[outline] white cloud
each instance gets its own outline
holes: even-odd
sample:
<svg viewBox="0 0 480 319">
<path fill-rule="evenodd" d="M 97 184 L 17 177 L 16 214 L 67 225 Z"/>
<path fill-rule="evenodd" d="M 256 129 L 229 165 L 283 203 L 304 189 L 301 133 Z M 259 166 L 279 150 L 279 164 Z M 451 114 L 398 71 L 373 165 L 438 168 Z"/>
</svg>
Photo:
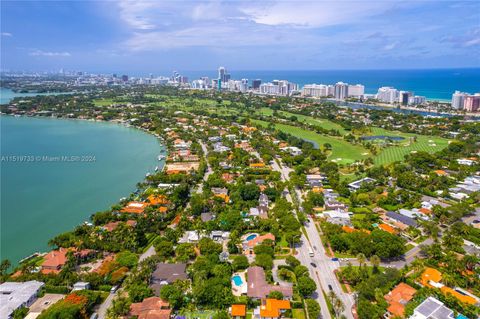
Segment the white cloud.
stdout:
<svg viewBox="0 0 480 319">
<path fill-rule="evenodd" d="M 53 52 L 38 50 L 34 50 L 29 53 L 30 56 L 37 56 L 56 57 L 69 57 L 72 55 L 68 52 Z"/>
<path fill-rule="evenodd" d="M 383 50 L 388 51 L 395 49 L 398 45 L 398 42 L 392 42 L 394 43 L 385 44 L 387 45 L 383 46 Z"/>
<path fill-rule="evenodd" d="M 241 10 L 257 23 L 269 25 L 287 25 L 303 27 L 315 28 L 343 24 L 348 24 L 379 14 L 396 6 L 398 4 L 393 1 L 365 1 L 357 0 L 343 1 L 287 1 L 267 2 L 262 5 L 257 3 L 245 6 Z"/>
<path fill-rule="evenodd" d="M 8 37 L 12 37 L 13 36 L 12 33 L 6 32 L 1 32 L 1 36 Z"/>
</svg>

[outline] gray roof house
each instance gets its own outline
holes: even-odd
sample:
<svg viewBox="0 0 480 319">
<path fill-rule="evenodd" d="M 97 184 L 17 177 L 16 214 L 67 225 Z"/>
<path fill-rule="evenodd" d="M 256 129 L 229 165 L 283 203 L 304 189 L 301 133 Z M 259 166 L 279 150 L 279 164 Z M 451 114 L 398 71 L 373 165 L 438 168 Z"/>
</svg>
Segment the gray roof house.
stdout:
<svg viewBox="0 0 480 319">
<path fill-rule="evenodd" d="M 37 299 L 38 294 L 40 290 L 45 284 L 39 281 L 33 280 L 34 281 L 20 282 L 5 282 L 0 285 L 0 318 L 8 319 L 12 318 L 12 313 L 17 309 L 23 306 L 28 307 Z"/>
<path fill-rule="evenodd" d="M 388 218 L 393 220 L 404 224 L 408 226 L 417 227 L 417 223 L 415 219 L 414 219 L 398 213 L 390 211 L 389 210 L 386 214 L 386 215 Z"/>
<path fill-rule="evenodd" d="M 165 285 L 175 282 L 177 280 L 184 280 L 188 279 L 186 271 L 186 263 L 178 263 L 174 264 L 162 263 L 158 263 L 157 266 L 150 279 L 150 287 L 154 292 L 156 296 L 159 296 L 160 288 Z"/>
</svg>

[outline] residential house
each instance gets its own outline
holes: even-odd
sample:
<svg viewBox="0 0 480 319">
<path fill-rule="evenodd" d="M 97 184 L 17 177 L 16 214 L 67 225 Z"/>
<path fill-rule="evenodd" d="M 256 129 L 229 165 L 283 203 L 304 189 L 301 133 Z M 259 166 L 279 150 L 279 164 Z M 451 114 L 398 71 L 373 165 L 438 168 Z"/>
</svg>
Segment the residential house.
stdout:
<svg viewBox="0 0 480 319">
<path fill-rule="evenodd" d="M 249 255 L 254 255 L 254 247 L 262 243 L 266 240 L 268 240 L 275 241 L 275 237 L 272 233 L 268 233 L 263 235 L 258 236 L 253 239 L 246 241 L 242 244 L 243 250 L 243 254 L 248 256 Z"/>
<path fill-rule="evenodd" d="M 266 299 L 262 301 L 261 305 L 257 309 L 254 314 L 259 314 L 260 319 L 276 319 L 281 318 L 285 311 L 291 309 L 291 304 L 289 300 Z"/>
<path fill-rule="evenodd" d="M 262 219 L 268 219 L 268 207 L 264 206 L 258 206 L 249 209 L 249 216 L 254 217 L 258 217 Z"/>
<path fill-rule="evenodd" d="M 62 247 L 57 250 L 54 250 L 45 255 L 43 263 L 41 265 L 41 271 L 43 274 L 58 273 L 59 273 L 62 267 L 66 264 L 67 260 L 67 254 L 69 250 L 65 248 Z"/>
<path fill-rule="evenodd" d="M 359 190 L 362 186 L 363 184 L 368 183 L 372 183 L 376 182 L 376 180 L 368 177 L 366 177 L 351 183 L 347 185 L 350 187 L 348 188 L 352 191 L 356 191 Z"/>
<path fill-rule="evenodd" d="M 242 304 L 233 304 L 230 308 L 230 315 L 231 315 L 233 319 L 244 319 L 246 316 L 246 305 Z"/>
<path fill-rule="evenodd" d="M 134 317 L 138 319 L 170 319 L 172 310 L 170 308 L 169 303 L 164 301 L 158 297 L 150 297 L 145 299 L 139 303 L 135 303 L 131 304 L 130 308 L 129 317 Z"/>
<path fill-rule="evenodd" d="M 440 301 L 433 297 L 428 297 L 415 309 L 413 314 L 409 319 L 455 319 L 454 313 L 451 309 L 447 307 Z"/>
<path fill-rule="evenodd" d="M 177 162 L 173 163 L 167 163 L 165 166 L 165 171 L 168 175 L 179 174 L 189 174 L 199 169 L 200 163 L 198 162 Z"/>
<path fill-rule="evenodd" d="M 300 148 L 293 146 L 288 146 L 280 148 L 280 150 L 290 153 L 290 155 L 295 156 L 301 155 L 302 154 L 302 150 Z"/>
<path fill-rule="evenodd" d="M 342 210 L 325 210 L 327 211 L 323 211 L 323 216 L 326 217 L 327 221 L 334 224 L 343 225 L 351 225 L 350 215 L 351 214 Z"/>
<path fill-rule="evenodd" d="M 177 263 L 173 264 L 165 263 L 158 263 L 155 270 L 152 274 L 150 280 L 150 287 L 154 292 L 156 296 L 159 296 L 160 290 L 162 286 L 175 282 L 177 280 L 187 280 L 188 278 L 186 271 L 186 263 Z"/>
<path fill-rule="evenodd" d="M 28 307 L 32 305 L 36 300 L 41 289 L 46 284 L 35 280 L 24 282 L 5 282 L 0 285 L 0 318 L 10 319 L 14 317 L 12 315 L 15 310 L 24 307 Z"/>
<path fill-rule="evenodd" d="M 291 286 L 279 285 L 272 285 L 267 283 L 265 276 L 265 272 L 263 268 L 258 266 L 252 266 L 247 269 L 247 296 L 251 298 L 260 299 L 266 298 L 268 294 L 273 291 L 278 291 L 282 293 L 284 297 L 290 299 L 293 295 L 293 290 Z"/>
<path fill-rule="evenodd" d="M 405 216 L 395 212 L 389 211 L 384 215 L 380 216 L 384 221 L 389 223 L 402 230 L 404 230 L 408 228 L 409 227 L 417 227 L 417 223 L 415 219 Z"/>
<path fill-rule="evenodd" d="M 387 314 L 386 312 L 385 318 L 404 318 L 405 306 L 413 297 L 417 290 L 405 283 L 400 283 L 386 295 L 384 296 L 389 305 L 387 309 Z"/>
<path fill-rule="evenodd" d="M 135 214 L 142 214 L 147 206 L 148 206 L 148 203 L 142 202 L 141 202 L 134 201 L 130 202 L 120 211 L 124 213 Z"/>
<path fill-rule="evenodd" d="M 440 289 L 441 292 L 445 295 L 450 295 L 456 298 L 460 301 L 468 304 L 475 305 L 479 303 L 480 299 L 468 292 L 458 287 L 451 288 L 441 283 L 442 276 L 441 272 L 433 268 L 427 267 L 422 274 L 420 280 L 419 284 L 423 286 Z"/>
<path fill-rule="evenodd" d="M 217 197 L 222 198 L 227 204 L 230 200 L 230 199 L 228 195 L 228 189 L 226 188 L 222 188 L 212 187 L 211 190 L 214 196 Z"/>
</svg>

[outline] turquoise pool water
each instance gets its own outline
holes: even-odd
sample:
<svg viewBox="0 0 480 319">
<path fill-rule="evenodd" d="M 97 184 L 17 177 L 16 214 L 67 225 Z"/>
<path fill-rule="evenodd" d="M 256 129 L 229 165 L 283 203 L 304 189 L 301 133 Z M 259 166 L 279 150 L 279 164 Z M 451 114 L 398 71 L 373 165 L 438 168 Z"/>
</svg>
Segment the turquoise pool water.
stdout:
<svg viewBox="0 0 480 319">
<path fill-rule="evenodd" d="M 257 237 L 259 235 L 255 234 L 253 234 L 249 235 L 247 238 L 246 236 L 246 241 L 250 241 Z"/>
<path fill-rule="evenodd" d="M 241 277 L 242 276 L 236 275 L 232 277 L 232 279 L 237 287 L 239 287 L 243 285 L 243 281 Z"/>
</svg>

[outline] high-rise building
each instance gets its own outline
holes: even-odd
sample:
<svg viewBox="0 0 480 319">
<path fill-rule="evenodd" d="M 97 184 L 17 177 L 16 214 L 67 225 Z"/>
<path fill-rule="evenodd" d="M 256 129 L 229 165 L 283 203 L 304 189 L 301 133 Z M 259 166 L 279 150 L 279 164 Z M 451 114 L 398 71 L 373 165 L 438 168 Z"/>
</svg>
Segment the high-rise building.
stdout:
<svg viewBox="0 0 480 319">
<path fill-rule="evenodd" d="M 426 101 L 426 97 L 424 96 L 410 96 L 409 99 L 408 104 L 411 105 L 417 105 L 424 104 Z"/>
<path fill-rule="evenodd" d="M 453 92 L 451 104 L 452 108 L 459 109 L 463 109 L 464 105 L 464 102 L 465 98 L 468 94 L 463 92 L 457 91 L 456 90 L 454 94 Z"/>
<path fill-rule="evenodd" d="M 334 86 L 334 95 L 335 99 L 339 99 L 342 100 L 348 97 L 348 89 L 349 87 L 347 83 L 339 82 L 337 82 Z"/>
<path fill-rule="evenodd" d="M 122 75 L 122 77 L 121 77 L 123 82 L 128 82 L 128 75 Z"/>
<path fill-rule="evenodd" d="M 399 101 L 402 105 L 406 105 L 410 104 L 409 101 L 409 100 L 412 96 L 413 95 L 412 92 L 406 91 L 400 91 L 399 94 Z"/>
<path fill-rule="evenodd" d="M 302 95 L 306 96 L 317 97 L 325 97 L 329 95 L 328 92 L 328 87 L 327 85 L 319 84 L 321 85 L 313 84 L 308 84 L 304 86 L 302 91 Z"/>
<path fill-rule="evenodd" d="M 259 89 L 261 84 L 261 79 L 256 79 L 252 81 L 252 88 L 255 90 Z"/>
<path fill-rule="evenodd" d="M 364 94 L 364 86 L 360 84 L 355 84 L 357 85 L 348 85 L 348 96 L 351 97 L 361 98 Z"/>
<path fill-rule="evenodd" d="M 480 110 L 480 93 L 476 93 L 473 95 L 467 95 L 464 100 L 464 110 L 468 112 L 476 112 Z"/>
<path fill-rule="evenodd" d="M 391 103 L 398 102 L 399 96 L 399 94 L 398 90 L 392 87 L 382 87 L 378 89 L 377 95 L 377 99 L 383 102 L 387 103 Z"/>
</svg>

